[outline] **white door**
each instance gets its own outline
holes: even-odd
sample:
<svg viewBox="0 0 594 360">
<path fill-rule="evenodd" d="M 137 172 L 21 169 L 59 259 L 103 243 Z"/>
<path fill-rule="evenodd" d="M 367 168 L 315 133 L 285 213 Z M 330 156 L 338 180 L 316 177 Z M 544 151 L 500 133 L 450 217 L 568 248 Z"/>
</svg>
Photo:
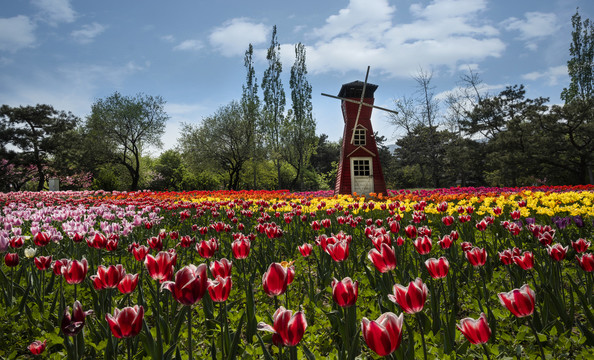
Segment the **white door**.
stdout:
<svg viewBox="0 0 594 360">
<path fill-rule="evenodd" d="M 372 157 L 356 157 L 351 159 L 351 178 L 352 192 L 356 192 L 358 194 L 368 194 L 374 191 L 374 185 L 372 161 Z"/>
</svg>

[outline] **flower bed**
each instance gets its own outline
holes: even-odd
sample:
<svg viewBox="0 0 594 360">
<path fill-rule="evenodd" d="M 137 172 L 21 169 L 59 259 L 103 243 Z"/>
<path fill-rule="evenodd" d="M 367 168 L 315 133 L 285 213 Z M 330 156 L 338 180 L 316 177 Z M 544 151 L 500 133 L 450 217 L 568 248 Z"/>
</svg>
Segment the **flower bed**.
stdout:
<svg viewBox="0 0 594 360">
<path fill-rule="evenodd" d="M 197 359 L 340 358 L 449 359 L 500 358 L 592 358 L 594 354 L 594 256 L 591 250 L 594 216 L 594 186 L 572 187 L 490 188 L 459 188 L 411 191 L 390 191 L 387 198 L 332 196 L 328 192 L 292 193 L 287 191 L 97 192 L 27 192 L 0 194 L 0 250 L 3 259 L 0 269 L 1 308 L 0 358 L 23 358 L 37 356 L 54 359 L 71 358 Z"/>
</svg>

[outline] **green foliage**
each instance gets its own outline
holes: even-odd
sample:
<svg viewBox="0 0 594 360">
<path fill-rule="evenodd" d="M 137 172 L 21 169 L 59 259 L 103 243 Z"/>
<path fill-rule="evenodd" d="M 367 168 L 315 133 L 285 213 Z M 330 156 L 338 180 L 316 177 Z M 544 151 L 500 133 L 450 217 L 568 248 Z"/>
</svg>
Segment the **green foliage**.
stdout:
<svg viewBox="0 0 594 360">
<path fill-rule="evenodd" d="M 578 11 L 571 18 L 573 27 L 572 36 L 572 41 L 570 45 L 570 59 L 567 63 L 568 72 L 570 77 L 570 83 L 568 88 L 564 88 L 561 94 L 561 98 L 567 103 L 580 99 L 583 100 L 594 97 L 594 24 L 588 19 L 582 21 Z"/>
<path fill-rule="evenodd" d="M 249 123 L 241 106 L 238 102 L 233 101 L 229 104 L 218 109 L 216 113 L 204 119 L 200 125 L 184 124 L 179 144 L 184 159 L 189 163 L 193 169 L 205 169 L 225 177 L 225 187 L 229 189 L 239 189 L 242 184 L 242 175 L 245 170 L 245 165 L 251 154 L 252 138 L 245 136 L 244 130 Z"/>
<path fill-rule="evenodd" d="M 274 163 L 277 170 L 277 182 L 276 189 L 281 188 L 281 171 L 282 149 L 283 145 L 281 140 L 284 115 L 284 110 L 286 102 L 284 89 L 280 75 L 282 72 L 282 64 L 280 60 L 280 44 L 277 38 L 277 29 L 275 24 L 272 33 L 270 47 L 268 48 L 266 58 L 268 62 L 268 67 L 265 71 L 262 79 L 263 101 L 262 132 L 265 146 L 268 152 L 270 158 Z"/>
<path fill-rule="evenodd" d="M 85 125 L 87 134 L 106 152 L 105 156 L 109 162 L 122 164 L 129 173 L 131 178 L 130 189 L 135 190 L 139 187 L 141 160 L 144 148 L 149 145 L 161 146 L 161 136 L 163 135 L 168 117 L 164 110 L 165 101 L 159 96 L 151 96 L 140 93 L 135 96 L 124 96 L 117 92 L 104 99 L 97 100 L 92 106 L 92 112 Z"/>
<path fill-rule="evenodd" d="M 44 105 L 11 107 L 3 104 L 0 110 L 0 159 L 8 159 L 13 166 L 21 166 L 30 167 L 35 170 L 28 173 L 27 177 L 23 178 L 13 176 L 9 173 L 0 174 L 0 178 L 4 175 L 3 184 L 13 184 L 13 189 L 17 190 L 34 177 L 37 183 L 36 190 L 39 191 L 43 189 L 49 174 L 50 166 L 55 165 L 61 167 L 59 154 L 66 154 L 77 146 L 75 141 L 68 141 L 75 133 L 75 127 L 80 120 L 72 114 L 56 110 L 51 105 Z M 0 190 L 8 190 L 1 187 Z"/>
</svg>

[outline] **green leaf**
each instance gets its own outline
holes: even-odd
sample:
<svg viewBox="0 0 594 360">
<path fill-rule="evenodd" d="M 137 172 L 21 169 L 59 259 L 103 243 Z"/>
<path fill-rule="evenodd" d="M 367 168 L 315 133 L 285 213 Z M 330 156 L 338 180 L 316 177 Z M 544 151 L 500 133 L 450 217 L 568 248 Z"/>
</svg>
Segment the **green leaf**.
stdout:
<svg viewBox="0 0 594 360">
<path fill-rule="evenodd" d="M 308 360 L 315 360 L 316 358 L 315 356 L 304 343 L 301 344 L 303 352 L 305 356 Z"/>
<path fill-rule="evenodd" d="M 246 313 L 246 311 L 244 311 L 241 317 L 231 345 L 231 348 L 227 358 L 230 360 L 235 359 L 237 350 L 241 336 L 241 330 L 244 320 Z"/>
<path fill-rule="evenodd" d="M 267 360 L 273 360 L 272 356 L 271 355 L 266 347 L 262 338 L 259 333 L 256 333 L 256 335 L 260 343 L 262 351 L 263 351 L 264 358 Z"/>
</svg>

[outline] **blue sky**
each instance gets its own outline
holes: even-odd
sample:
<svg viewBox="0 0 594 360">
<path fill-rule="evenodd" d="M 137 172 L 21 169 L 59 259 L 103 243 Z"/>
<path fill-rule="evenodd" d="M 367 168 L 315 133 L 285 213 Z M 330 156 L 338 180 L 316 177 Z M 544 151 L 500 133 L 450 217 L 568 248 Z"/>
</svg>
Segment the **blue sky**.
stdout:
<svg viewBox="0 0 594 360">
<path fill-rule="evenodd" d="M 162 96 L 167 102 L 166 110 L 170 117 L 163 140 L 166 148 L 174 147 L 181 122 L 197 123 L 234 99 L 240 99 L 245 76 L 243 57 L 249 43 L 254 44 L 258 82 L 266 67 L 265 52 L 269 45 L 273 25 L 277 25 L 287 97 L 290 108 L 289 73 L 294 60 L 294 45 L 300 41 L 306 46 L 308 77 L 313 89 L 313 105 L 318 134 L 327 133 L 332 141 L 342 137 L 342 117 L 338 101 L 321 96 L 321 92 L 337 94 L 343 83 L 364 79 L 366 67 L 371 66 L 369 82 L 379 85 L 376 95 L 376 105 L 392 108 L 394 99 L 414 96 L 415 84 L 412 78 L 421 69 L 432 72 L 438 98 L 455 89 L 461 76 L 470 68 L 479 74 L 489 92 L 495 95 L 507 85 L 525 84 L 528 97 L 549 97 L 552 103 L 560 103 L 559 94 L 568 83 L 566 67 L 571 36 L 571 17 L 579 6 L 582 18 L 594 19 L 594 2 L 590 0 L 321 0 L 283 1 L 255 0 L 202 1 L 192 0 L 95 1 L 77 0 L 5 0 L 0 11 L 0 103 L 15 106 L 43 103 L 71 112 L 83 118 L 89 114 L 92 103 L 117 91 L 128 96 L 143 93 Z M 388 123 L 386 114 L 375 111 L 373 117 L 374 130 L 394 141 L 396 129 Z"/>
</svg>

